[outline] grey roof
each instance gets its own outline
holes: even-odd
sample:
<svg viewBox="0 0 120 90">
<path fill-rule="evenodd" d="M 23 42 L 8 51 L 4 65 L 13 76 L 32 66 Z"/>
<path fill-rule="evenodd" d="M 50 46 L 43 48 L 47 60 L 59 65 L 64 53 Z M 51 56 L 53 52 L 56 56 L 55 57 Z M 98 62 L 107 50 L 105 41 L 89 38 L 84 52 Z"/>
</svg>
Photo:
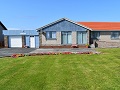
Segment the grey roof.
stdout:
<svg viewBox="0 0 120 90">
<path fill-rule="evenodd" d="M 8 29 L 3 25 L 1 21 L 0 20 L 0 25 L 6 30 Z"/>
<path fill-rule="evenodd" d="M 88 30 L 92 30 L 92 29 L 85 26 L 77 23 L 67 18 L 62 18 L 58 20 L 49 24 L 48 24 L 37 29 L 38 31 L 50 26 L 59 22 L 65 20 L 72 23 L 82 27 L 88 29 Z"/>
</svg>

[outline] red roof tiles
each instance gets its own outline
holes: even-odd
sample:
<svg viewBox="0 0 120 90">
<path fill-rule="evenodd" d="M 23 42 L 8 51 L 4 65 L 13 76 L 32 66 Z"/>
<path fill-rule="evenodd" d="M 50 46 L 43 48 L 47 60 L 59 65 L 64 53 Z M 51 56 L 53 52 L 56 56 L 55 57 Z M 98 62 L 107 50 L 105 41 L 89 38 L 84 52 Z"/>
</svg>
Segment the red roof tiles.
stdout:
<svg viewBox="0 0 120 90">
<path fill-rule="evenodd" d="M 77 22 L 77 23 L 88 27 L 95 31 L 95 30 L 98 31 L 96 30 L 105 31 L 112 31 L 110 30 L 115 31 L 120 31 L 120 22 Z"/>
</svg>

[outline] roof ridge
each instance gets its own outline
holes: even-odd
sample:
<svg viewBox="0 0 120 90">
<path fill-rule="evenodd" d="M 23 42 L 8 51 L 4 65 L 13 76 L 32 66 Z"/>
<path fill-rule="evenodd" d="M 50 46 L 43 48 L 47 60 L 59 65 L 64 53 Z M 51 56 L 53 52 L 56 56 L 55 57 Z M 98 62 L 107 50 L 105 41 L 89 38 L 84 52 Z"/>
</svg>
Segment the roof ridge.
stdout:
<svg viewBox="0 0 120 90">
<path fill-rule="evenodd" d="M 80 24 L 78 24 L 78 23 L 71 20 L 67 18 L 63 18 L 59 19 L 53 22 L 39 28 L 36 30 L 40 30 L 47 27 L 52 25 L 63 20 L 64 20 L 68 21 L 72 23 L 80 26 L 86 28 L 90 30 L 92 30 L 92 29 Z"/>
</svg>

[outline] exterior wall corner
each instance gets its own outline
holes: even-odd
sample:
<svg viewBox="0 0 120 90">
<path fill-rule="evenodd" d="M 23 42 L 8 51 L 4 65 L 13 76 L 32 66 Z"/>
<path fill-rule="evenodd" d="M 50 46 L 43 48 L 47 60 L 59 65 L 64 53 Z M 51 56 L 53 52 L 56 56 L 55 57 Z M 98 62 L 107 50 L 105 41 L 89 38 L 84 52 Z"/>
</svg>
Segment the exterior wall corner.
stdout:
<svg viewBox="0 0 120 90">
<path fill-rule="evenodd" d="M 8 45 L 8 36 L 4 36 L 4 47 L 6 48 L 10 47 Z"/>
</svg>

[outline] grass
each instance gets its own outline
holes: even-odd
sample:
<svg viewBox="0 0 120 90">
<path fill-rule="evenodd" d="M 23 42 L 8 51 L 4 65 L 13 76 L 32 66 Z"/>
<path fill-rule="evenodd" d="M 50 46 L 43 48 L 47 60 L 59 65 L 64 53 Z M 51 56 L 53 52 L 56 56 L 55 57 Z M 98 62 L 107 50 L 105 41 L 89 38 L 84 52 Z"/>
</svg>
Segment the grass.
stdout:
<svg viewBox="0 0 120 90">
<path fill-rule="evenodd" d="M 53 55 L 35 56 L 17 58 L 0 58 L 0 90 L 120 90 L 120 48 L 115 48 L 111 49 L 97 49 L 97 50 L 102 52 L 102 54 L 98 55 Z"/>
</svg>

